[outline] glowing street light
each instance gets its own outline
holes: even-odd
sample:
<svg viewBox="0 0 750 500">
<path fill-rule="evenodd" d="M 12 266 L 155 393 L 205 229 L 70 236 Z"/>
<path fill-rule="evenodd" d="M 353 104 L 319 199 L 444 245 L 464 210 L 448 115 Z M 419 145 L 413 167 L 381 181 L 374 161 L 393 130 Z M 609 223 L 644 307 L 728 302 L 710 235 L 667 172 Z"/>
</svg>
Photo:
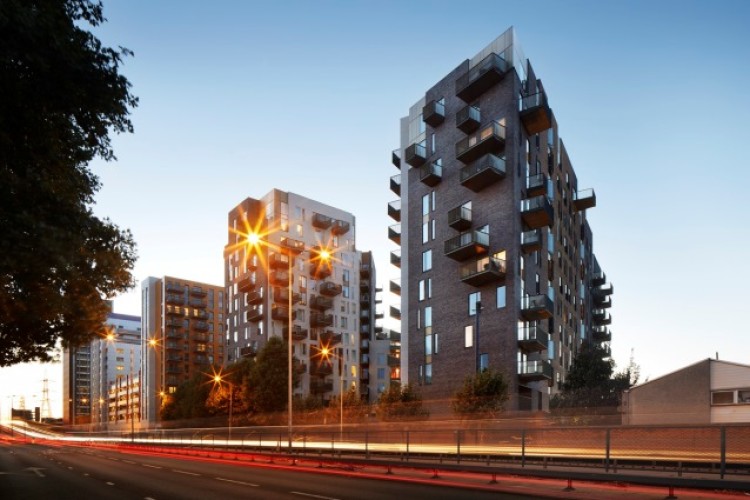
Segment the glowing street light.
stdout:
<svg viewBox="0 0 750 500">
<path fill-rule="evenodd" d="M 232 423 L 233 402 L 234 384 L 229 380 L 224 378 L 221 373 L 216 373 L 213 377 L 214 385 L 221 387 L 222 383 L 225 383 L 229 385 L 230 397 L 229 411 L 228 422 L 228 438 L 227 442 L 231 441 Z"/>
<path fill-rule="evenodd" d="M 340 435 L 343 436 L 343 409 L 344 387 L 344 365 L 343 358 L 335 353 L 328 345 L 325 345 L 319 349 L 319 354 L 321 358 L 327 362 L 332 364 L 331 358 L 339 360 L 339 399 L 340 421 Z"/>
</svg>

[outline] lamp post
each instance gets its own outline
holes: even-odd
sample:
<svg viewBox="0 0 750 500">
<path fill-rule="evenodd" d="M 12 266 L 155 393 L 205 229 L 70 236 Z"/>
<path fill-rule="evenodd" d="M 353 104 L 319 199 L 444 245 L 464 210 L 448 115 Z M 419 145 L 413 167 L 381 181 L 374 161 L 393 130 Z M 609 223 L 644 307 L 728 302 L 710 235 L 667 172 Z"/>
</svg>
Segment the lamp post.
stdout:
<svg viewBox="0 0 750 500">
<path fill-rule="evenodd" d="M 476 318 L 475 325 L 475 356 L 476 372 L 477 374 L 481 372 L 480 354 L 479 342 L 480 338 L 480 315 L 482 307 L 481 300 L 477 300 L 475 307 L 476 311 L 475 314 Z"/>
<path fill-rule="evenodd" d="M 327 346 L 325 346 L 320 349 L 320 354 L 326 361 L 331 362 L 329 358 L 337 359 L 339 363 L 339 412 L 340 420 L 339 424 L 340 430 L 340 435 L 343 436 L 343 409 L 344 387 L 344 365 L 342 356 L 339 354 L 335 354 L 332 349 Z"/>
<path fill-rule="evenodd" d="M 221 374 L 215 374 L 214 377 L 214 383 L 220 386 L 224 381 L 228 384 L 230 392 L 229 414 L 228 417 L 228 434 L 227 445 L 231 441 L 232 425 L 233 401 L 234 384 L 230 381 L 223 378 Z"/>
</svg>

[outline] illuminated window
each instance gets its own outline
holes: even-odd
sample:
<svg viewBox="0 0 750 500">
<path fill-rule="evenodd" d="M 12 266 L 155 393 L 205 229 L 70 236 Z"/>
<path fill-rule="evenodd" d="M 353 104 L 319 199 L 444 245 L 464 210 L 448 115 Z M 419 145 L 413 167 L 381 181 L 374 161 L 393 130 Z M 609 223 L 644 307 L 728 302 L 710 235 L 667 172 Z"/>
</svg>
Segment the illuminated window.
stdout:
<svg viewBox="0 0 750 500">
<path fill-rule="evenodd" d="M 474 346 L 473 345 L 473 325 L 467 325 L 465 328 L 465 339 L 464 343 L 466 348 Z"/>
</svg>

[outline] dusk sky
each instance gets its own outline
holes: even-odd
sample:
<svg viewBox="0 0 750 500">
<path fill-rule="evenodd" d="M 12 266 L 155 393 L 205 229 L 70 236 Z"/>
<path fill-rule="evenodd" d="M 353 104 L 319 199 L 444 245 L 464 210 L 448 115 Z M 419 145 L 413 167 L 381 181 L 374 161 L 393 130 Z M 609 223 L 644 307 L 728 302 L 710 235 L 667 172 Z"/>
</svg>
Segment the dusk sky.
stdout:
<svg viewBox="0 0 750 500">
<path fill-rule="evenodd" d="M 350 211 L 357 217 L 357 248 L 375 252 L 380 287 L 399 274 L 388 262 L 388 252 L 397 247 L 387 239 L 387 203 L 397 197 L 389 189 L 389 177 L 399 172 L 390 163 L 390 151 L 398 146 L 399 120 L 429 87 L 512 25 L 547 93 L 581 188 L 594 187 L 598 206 L 587 213 L 594 236 L 594 252 L 615 289 L 612 308 L 613 356 L 621 370 L 633 352 L 644 382 L 711 356 L 750 365 L 750 333 L 740 315 L 748 308 L 750 224 L 745 217 L 750 168 L 742 146 L 749 142 L 750 1 L 504 1 L 464 3 L 434 1 L 352 2 L 295 1 L 271 2 L 104 0 L 106 24 L 94 31 L 106 45 L 127 47 L 136 53 L 121 68 L 141 102 L 132 115 L 136 133 L 115 137 L 116 162 L 91 165 L 104 183 L 94 211 L 133 231 L 139 249 L 135 278 L 169 275 L 223 285 L 222 250 L 226 242 L 227 212 L 244 198 L 261 196 L 276 187 Z M 50 379 L 53 415 L 61 414 L 62 377 L 60 365 L 0 369 L 0 414 L 7 415 L 10 395 L 25 395 L 27 408 L 39 404 L 45 369 Z M 140 315 L 140 286 L 115 300 L 115 312 Z M 384 312 L 396 298 L 384 294 Z"/>
</svg>

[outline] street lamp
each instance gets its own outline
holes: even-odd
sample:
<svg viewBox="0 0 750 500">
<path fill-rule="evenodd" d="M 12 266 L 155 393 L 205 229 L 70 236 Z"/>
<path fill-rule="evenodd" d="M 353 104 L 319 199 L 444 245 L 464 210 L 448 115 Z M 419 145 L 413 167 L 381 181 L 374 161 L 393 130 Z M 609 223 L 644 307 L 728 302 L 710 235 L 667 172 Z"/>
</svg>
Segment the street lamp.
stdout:
<svg viewBox="0 0 750 500">
<path fill-rule="evenodd" d="M 334 353 L 333 349 L 326 345 L 320 348 L 319 354 L 325 361 L 332 364 L 331 358 L 339 360 L 339 397 L 340 435 L 343 436 L 343 409 L 344 387 L 344 366 L 343 359 L 340 355 Z"/>
<path fill-rule="evenodd" d="M 233 401 L 234 384 L 230 381 L 223 378 L 221 373 L 216 373 L 213 378 L 214 384 L 220 387 L 223 382 L 227 383 L 229 385 L 230 395 L 229 413 L 228 420 L 228 436 L 227 445 L 231 441 L 232 423 Z"/>
</svg>

